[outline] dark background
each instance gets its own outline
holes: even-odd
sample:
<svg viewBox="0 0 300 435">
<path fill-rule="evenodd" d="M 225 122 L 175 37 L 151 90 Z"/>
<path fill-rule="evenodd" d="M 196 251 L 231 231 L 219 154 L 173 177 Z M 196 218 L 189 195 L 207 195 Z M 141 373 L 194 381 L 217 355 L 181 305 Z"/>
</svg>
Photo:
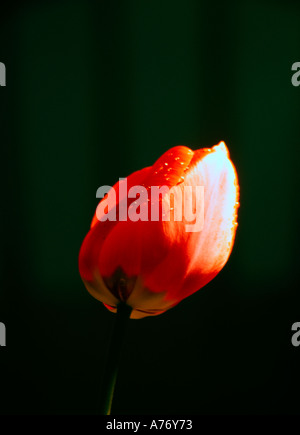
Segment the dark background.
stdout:
<svg viewBox="0 0 300 435">
<path fill-rule="evenodd" d="M 113 414 L 271 414 L 298 414 L 300 409 L 299 388 L 300 349 L 291 345 L 291 324 L 300 320 L 298 279 L 299 257 L 298 221 L 299 130 L 300 88 L 291 85 L 291 65 L 300 59 L 300 3 L 296 1 L 251 1 L 237 2 L 129 0 L 125 1 L 75 1 L 13 2 L 1 7 L 0 30 L 0 61 L 6 64 L 7 86 L 0 88 L 1 180 L 0 321 L 6 324 L 7 346 L 0 349 L 0 414 L 96 414 L 105 354 L 115 316 L 88 294 L 79 276 L 77 262 L 79 249 L 96 207 L 96 190 L 154 162 L 166 149 L 183 143 L 194 149 L 211 146 L 225 139 L 238 172 L 241 190 L 238 231 L 233 252 L 222 272 L 203 289 L 161 316 L 130 321 L 112 409 Z"/>
</svg>

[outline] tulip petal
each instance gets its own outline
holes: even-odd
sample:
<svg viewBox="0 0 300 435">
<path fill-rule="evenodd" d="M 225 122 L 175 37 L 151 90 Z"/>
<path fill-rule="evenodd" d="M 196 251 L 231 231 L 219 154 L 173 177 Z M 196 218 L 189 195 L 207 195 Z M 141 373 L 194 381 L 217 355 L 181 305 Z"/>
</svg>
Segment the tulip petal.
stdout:
<svg viewBox="0 0 300 435">
<path fill-rule="evenodd" d="M 225 264 L 232 250 L 237 225 L 238 191 L 237 177 L 235 169 L 229 158 L 228 150 L 223 141 L 211 149 L 201 150 L 195 153 L 185 177 L 184 183 L 173 189 L 182 189 L 186 186 L 204 186 L 204 226 L 202 231 L 194 233 L 186 233 L 181 222 L 163 222 L 165 236 L 170 242 L 169 252 L 163 261 L 155 268 L 150 276 L 145 277 L 144 285 L 157 291 L 167 290 L 167 299 L 179 301 L 201 288 L 214 278 Z M 173 273 L 165 273 L 171 269 Z"/>
<path fill-rule="evenodd" d="M 87 287 L 88 282 L 88 290 L 91 294 L 93 285 L 98 296 L 106 293 L 105 300 L 107 300 L 106 288 L 104 282 L 100 276 L 98 267 L 100 252 L 104 241 L 118 222 L 109 220 L 103 221 L 100 222 L 95 215 L 92 221 L 91 227 L 82 244 L 79 254 L 79 272 Z M 135 172 L 127 177 L 127 192 L 133 186 L 137 184 L 142 184 L 149 172 L 150 168 L 145 168 Z M 119 193 L 119 182 L 112 187 Z M 116 299 L 112 298 L 111 304 L 115 303 Z"/>
</svg>

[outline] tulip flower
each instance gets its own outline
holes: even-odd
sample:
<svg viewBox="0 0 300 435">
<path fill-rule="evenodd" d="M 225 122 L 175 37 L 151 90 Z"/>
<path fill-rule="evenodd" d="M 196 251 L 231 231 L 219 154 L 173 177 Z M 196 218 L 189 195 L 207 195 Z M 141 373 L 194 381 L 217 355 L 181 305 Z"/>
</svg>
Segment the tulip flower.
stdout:
<svg viewBox="0 0 300 435">
<path fill-rule="evenodd" d="M 210 149 L 206 148 L 194 151 L 184 146 L 177 146 L 164 153 L 153 165 L 140 170 L 121 180 L 113 186 L 99 203 L 89 231 L 82 244 L 79 256 L 79 269 L 82 280 L 90 294 L 100 301 L 111 311 L 117 313 L 108 353 L 106 367 L 103 379 L 101 409 L 103 414 L 110 414 L 111 407 L 125 327 L 129 317 L 136 319 L 160 314 L 173 307 L 211 281 L 220 271 L 228 260 L 233 246 L 237 224 L 238 192 L 237 175 L 225 143 L 221 142 Z M 98 191 L 103 192 L 103 185 Z"/>
<path fill-rule="evenodd" d="M 89 293 L 104 304 L 111 312 L 116 312 L 120 301 L 131 307 L 130 317 L 136 319 L 161 314 L 206 285 L 218 274 L 227 261 L 232 250 L 237 224 L 237 214 L 239 190 L 236 170 L 230 159 L 228 149 L 223 141 L 215 146 L 194 151 L 184 146 L 177 146 L 164 153 L 153 165 L 135 172 L 114 186 L 115 199 L 111 211 L 115 219 L 110 219 L 106 216 L 104 204 L 108 197 L 103 198 L 92 221 L 91 227 L 83 242 L 79 257 L 79 268 L 81 277 Z M 172 211 L 169 220 L 164 220 L 162 216 L 170 202 L 170 193 L 140 203 L 150 215 L 156 201 L 160 206 L 160 218 L 155 220 L 147 219 L 131 220 L 136 202 L 130 193 L 135 186 L 143 186 L 146 195 L 155 186 L 168 188 L 174 202 L 176 198 L 185 198 L 188 191 L 195 203 L 193 188 L 203 187 L 202 210 L 203 224 L 200 230 L 187 229 L 187 221 L 175 219 Z M 126 180 L 126 189 L 122 188 Z"/>
</svg>

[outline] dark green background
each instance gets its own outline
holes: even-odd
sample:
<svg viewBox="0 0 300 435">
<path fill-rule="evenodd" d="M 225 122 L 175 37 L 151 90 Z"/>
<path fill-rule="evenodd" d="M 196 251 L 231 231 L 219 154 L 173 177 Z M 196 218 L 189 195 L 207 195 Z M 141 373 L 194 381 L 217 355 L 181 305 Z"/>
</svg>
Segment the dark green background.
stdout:
<svg viewBox="0 0 300 435">
<path fill-rule="evenodd" d="M 298 278 L 299 259 L 298 202 L 300 88 L 291 85 L 291 65 L 300 59 L 300 4 L 295 1 L 252 1 L 219 3 L 207 1 L 108 1 L 12 2 L 0 11 L 0 61 L 6 64 L 8 86 L 0 88 L 1 114 L 1 262 L 0 321 L 6 324 L 8 346 L 0 348 L 0 414 L 96 414 L 105 354 L 114 316 L 88 294 L 79 277 L 77 262 L 79 248 L 87 231 L 97 203 L 95 190 L 154 162 L 163 152 L 174 145 L 185 144 L 195 149 L 226 141 L 239 175 L 241 190 L 238 231 L 233 252 L 225 268 L 209 285 L 162 316 L 130 322 L 116 389 L 113 414 L 181 413 L 210 414 L 300 413 L 299 378 L 300 349 L 291 345 L 291 324 L 300 320 Z"/>
</svg>

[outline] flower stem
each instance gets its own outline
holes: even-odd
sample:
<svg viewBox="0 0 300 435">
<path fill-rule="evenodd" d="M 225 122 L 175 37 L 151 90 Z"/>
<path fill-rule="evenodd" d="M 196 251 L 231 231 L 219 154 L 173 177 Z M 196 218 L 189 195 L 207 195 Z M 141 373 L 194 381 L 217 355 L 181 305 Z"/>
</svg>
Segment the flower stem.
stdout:
<svg viewBox="0 0 300 435">
<path fill-rule="evenodd" d="M 125 334 L 126 326 L 131 314 L 132 308 L 121 301 L 117 307 L 117 312 L 113 328 L 108 351 L 102 386 L 102 394 L 101 415 L 110 415 L 115 386 L 116 382 L 120 357 Z"/>
</svg>

